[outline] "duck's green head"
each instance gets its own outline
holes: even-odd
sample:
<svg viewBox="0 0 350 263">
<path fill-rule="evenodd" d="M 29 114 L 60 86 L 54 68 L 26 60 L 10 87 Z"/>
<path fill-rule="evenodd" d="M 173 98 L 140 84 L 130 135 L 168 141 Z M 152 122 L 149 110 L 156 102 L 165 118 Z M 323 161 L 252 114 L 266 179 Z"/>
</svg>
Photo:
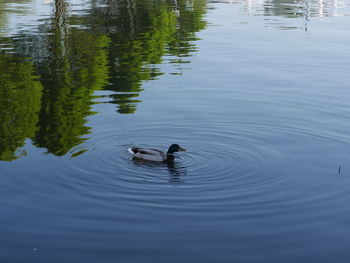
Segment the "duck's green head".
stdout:
<svg viewBox="0 0 350 263">
<path fill-rule="evenodd" d="M 169 148 L 167 154 L 173 154 L 174 152 L 185 151 L 187 150 L 181 147 L 177 144 L 172 144 Z"/>
</svg>

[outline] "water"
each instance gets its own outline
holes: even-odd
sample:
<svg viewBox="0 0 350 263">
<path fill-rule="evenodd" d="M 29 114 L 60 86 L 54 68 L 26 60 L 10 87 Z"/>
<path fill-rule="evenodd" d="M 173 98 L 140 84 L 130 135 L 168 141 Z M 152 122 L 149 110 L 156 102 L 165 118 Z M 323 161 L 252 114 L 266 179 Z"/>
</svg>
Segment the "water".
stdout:
<svg viewBox="0 0 350 263">
<path fill-rule="evenodd" d="M 159 1 L 155 0 L 131 1 L 6 1 L 0 2 L 0 240 L 0 262 L 319 262 L 348 262 L 350 255 L 349 163 L 350 135 L 349 49 L 350 33 L 349 29 L 350 1 L 207 1 L 196 0 Z M 132 160 L 127 151 L 131 145 L 165 149 L 172 143 L 177 143 L 189 150 L 179 154 L 173 163 L 156 165 Z"/>
</svg>

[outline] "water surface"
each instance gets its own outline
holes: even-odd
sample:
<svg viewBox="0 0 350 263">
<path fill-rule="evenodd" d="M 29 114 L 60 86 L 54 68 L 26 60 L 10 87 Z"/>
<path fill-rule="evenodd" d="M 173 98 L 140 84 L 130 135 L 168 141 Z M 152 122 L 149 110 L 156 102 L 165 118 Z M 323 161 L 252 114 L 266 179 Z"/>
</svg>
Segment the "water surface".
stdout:
<svg viewBox="0 0 350 263">
<path fill-rule="evenodd" d="M 349 198 L 350 100 L 349 81 L 350 1 L 234 1 L 179 0 L 175 1 L 146 0 L 52 1 L 31 0 L 13 1 L 0 1 L 0 259 L 4 262 L 325 262 L 349 262 Z M 166 150 L 171 143 L 177 143 L 189 150 L 178 154 L 175 162 L 157 165 L 133 161 L 126 149 L 135 145 Z"/>
</svg>

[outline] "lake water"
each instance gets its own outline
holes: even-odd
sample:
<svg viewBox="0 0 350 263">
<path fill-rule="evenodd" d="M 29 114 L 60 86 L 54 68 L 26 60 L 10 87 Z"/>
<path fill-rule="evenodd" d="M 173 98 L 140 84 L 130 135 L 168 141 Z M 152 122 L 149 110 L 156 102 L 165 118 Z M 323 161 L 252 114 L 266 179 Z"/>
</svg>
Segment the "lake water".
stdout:
<svg viewBox="0 0 350 263">
<path fill-rule="evenodd" d="M 350 262 L 350 222 L 350 1 L 294 0 L 207 1 L 203 0 L 113 0 L 77 1 L 23 0 L 19 1 L 1 0 L 0 8 L 0 261 L 5 263 L 150 262 L 284 262 Z M 166 150 L 171 143 L 178 143 L 188 150 L 177 154 L 175 161 L 167 164 L 152 164 L 133 160 L 126 149 L 134 145 Z"/>
</svg>

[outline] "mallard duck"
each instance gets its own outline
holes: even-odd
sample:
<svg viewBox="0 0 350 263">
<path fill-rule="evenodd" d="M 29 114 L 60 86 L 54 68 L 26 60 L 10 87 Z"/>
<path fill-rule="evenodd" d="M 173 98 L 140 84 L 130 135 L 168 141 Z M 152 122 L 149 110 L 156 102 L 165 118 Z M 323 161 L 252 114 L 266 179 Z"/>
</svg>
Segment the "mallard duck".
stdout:
<svg viewBox="0 0 350 263">
<path fill-rule="evenodd" d="M 165 153 L 159 150 L 155 149 L 150 149 L 134 147 L 128 149 L 129 152 L 136 158 L 141 160 L 159 162 L 165 162 L 169 161 L 174 160 L 174 152 L 185 151 L 187 151 L 185 149 L 181 147 L 177 144 L 172 144 L 169 148 L 167 152 L 168 153 Z"/>
</svg>

